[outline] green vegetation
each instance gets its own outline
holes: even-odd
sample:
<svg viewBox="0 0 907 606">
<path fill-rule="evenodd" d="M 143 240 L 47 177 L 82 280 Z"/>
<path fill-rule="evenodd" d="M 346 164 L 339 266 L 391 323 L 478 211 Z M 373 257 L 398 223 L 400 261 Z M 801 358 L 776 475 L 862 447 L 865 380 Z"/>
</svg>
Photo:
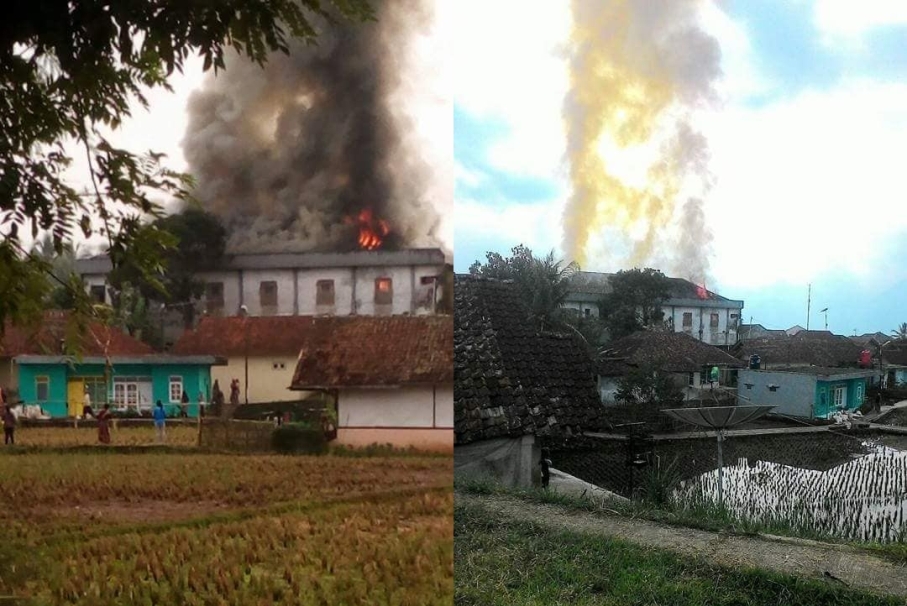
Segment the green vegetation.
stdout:
<svg viewBox="0 0 907 606">
<path fill-rule="evenodd" d="M 287 454 L 294 453 L 314 454 L 318 455 L 326 453 L 329 447 L 324 434 L 320 427 L 312 428 L 308 423 L 287 423 L 274 429 L 272 435 L 272 447 L 275 452 Z"/>
<path fill-rule="evenodd" d="M 460 492 L 479 495 L 505 495 L 533 502 L 560 505 L 573 510 L 647 520 L 673 526 L 730 534 L 754 536 L 761 534 L 783 536 L 847 545 L 865 550 L 894 562 L 907 565 L 907 544 L 902 542 L 888 543 L 850 542 L 840 538 L 777 521 L 772 523 L 762 523 L 739 517 L 725 507 L 700 503 L 687 507 L 678 507 L 668 503 L 657 504 L 644 500 L 623 501 L 594 499 L 583 496 L 576 496 L 544 489 L 524 490 L 507 489 L 492 481 L 479 479 L 456 480 L 455 489 Z"/>
<path fill-rule="evenodd" d="M 626 542 L 568 532 L 558 532 L 530 523 L 500 521 L 480 506 L 458 505 L 455 509 L 455 526 L 456 604 L 468 605 L 570 604 L 574 606 L 632 604 L 663 604 L 699 606 L 740 604 L 754 606 L 782 604 L 815 605 L 835 604 L 886 605 L 901 604 L 899 600 L 881 598 L 840 586 L 757 570 L 734 570 L 710 564 L 700 559 L 678 556 L 665 551 L 639 547 Z"/>
</svg>

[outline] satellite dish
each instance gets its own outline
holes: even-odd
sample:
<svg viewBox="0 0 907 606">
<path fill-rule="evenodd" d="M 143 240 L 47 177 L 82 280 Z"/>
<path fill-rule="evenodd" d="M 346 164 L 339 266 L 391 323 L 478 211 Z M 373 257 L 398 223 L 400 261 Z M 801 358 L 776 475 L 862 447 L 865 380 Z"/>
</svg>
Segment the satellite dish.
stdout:
<svg viewBox="0 0 907 606">
<path fill-rule="evenodd" d="M 722 445 L 724 438 L 724 432 L 729 428 L 743 424 L 760 418 L 772 410 L 776 406 L 752 405 L 745 406 L 729 406 L 669 409 L 661 410 L 666 414 L 678 420 L 702 427 L 710 428 L 717 431 L 718 461 L 718 502 L 722 504 L 723 494 L 723 452 Z"/>
</svg>

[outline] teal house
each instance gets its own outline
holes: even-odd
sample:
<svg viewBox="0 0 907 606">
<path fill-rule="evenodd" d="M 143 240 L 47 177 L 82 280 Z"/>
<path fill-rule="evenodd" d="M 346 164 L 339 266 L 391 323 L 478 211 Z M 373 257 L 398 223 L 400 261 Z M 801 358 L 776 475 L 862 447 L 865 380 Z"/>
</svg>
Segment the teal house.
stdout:
<svg viewBox="0 0 907 606">
<path fill-rule="evenodd" d="M 141 412 L 150 411 L 159 399 L 170 415 L 179 415 L 183 393 L 191 400 L 186 412 L 192 417 L 198 416 L 199 395 L 204 402 L 211 402 L 211 366 L 227 362 L 213 356 L 173 356 L 165 354 L 145 354 L 143 355 L 103 357 L 86 355 L 79 360 L 68 356 L 22 355 L 12 359 L 17 368 L 19 398 L 25 405 L 39 405 L 51 418 L 81 416 L 88 395 L 91 405 L 96 410 L 108 402 L 114 410 Z"/>
<path fill-rule="evenodd" d="M 849 368 L 829 368 L 808 366 L 785 369 L 759 370 L 749 369 L 738 371 L 738 396 L 742 404 L 775 406 L 773 413 L 811 419 L 827 419 L 840 411 L 857 411 L 864 402 L 870 379 L 877 373 L 871 369 Z"/>
<path fill-rule="evenodd" d="M 125 412 L 149 412 L 159 399 L 171 415 L 180 413 L 182 396 L 185 391 L 190 403 L 186 408 L 190 417 L 198 414 L 199 395 L 206 402 L 210 402 L 212 389 L 211 366 L 226 364 L 226 359 L 207 355 L 173 355 L 156 353 L 150 346 L 120 329 L 95 320 L 87 321 L 81 330 L 77 330 L 78 322 L 69 312 L 51 310 L 44 313 L 42 321 L 28 327 L 7 325 L 0 341 L 0 385 L 13 401 L 28 405 L 38 405 L 50 417 L 74 417 L 82 415 L 87 396 L 93 409 L 97 409 L 107 403 L 114 409 Z M 80 358 L 68 355 L 66 344 L 68 339 L 81 354 Z"/>
</svg>

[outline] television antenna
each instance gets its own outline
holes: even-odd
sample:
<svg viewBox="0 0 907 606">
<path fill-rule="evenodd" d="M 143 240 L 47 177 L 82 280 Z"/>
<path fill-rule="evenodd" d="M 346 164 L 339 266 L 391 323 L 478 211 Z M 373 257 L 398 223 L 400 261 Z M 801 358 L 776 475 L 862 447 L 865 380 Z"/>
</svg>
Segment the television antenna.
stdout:
<svg viewBox="0 0 907 606">
<path fill-rule="evenodd" d="M 718 501 L 720 505 L 723 501 L 723 444 L 725 432 L 731 428 L 760 418 L 776 407 L 775 406 L 755 405 L 747 405 L 745 406 L 727 406 L 705 407 L 673 409 L 663 409 L 662 412 L 678 420 L 698 426 L 715 430 L 717 435 L 718 463 Z"/>
</svg>

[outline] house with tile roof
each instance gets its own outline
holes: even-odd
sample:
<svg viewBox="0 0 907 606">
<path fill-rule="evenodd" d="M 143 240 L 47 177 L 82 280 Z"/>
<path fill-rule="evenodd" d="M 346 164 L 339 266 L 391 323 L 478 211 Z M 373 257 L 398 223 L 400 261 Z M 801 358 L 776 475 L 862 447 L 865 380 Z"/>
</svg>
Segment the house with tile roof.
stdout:
<svg viewBox="0 0 907 606">
<path fill-rule="evenodd" d="M 81 332 L 68 312 L 48 311 L 40 323 L 30 327 L 7 326 L 0 344 L 0 385 L 18 394 L 18 400 L 27 405 L 37 405 L 51 417 L 77 417 L 82 415 L 87 395 L 93 408 L 108 403 L 117 408 L 148 412 L 158 399 L 173 413 L 179 409 L 184 390 L 190 397 L 191 403 L 187 411 L 192 417 L 197 414 L 197 395 L 202 394 L 209 399 L 211 383 L 210 368 L 223 361 L 209 355 L 183 356 L 155 353 L 149 346 L 120 330 L 98 321 L 88 321 Z M 72 355 L 66 346 L 67 338 L 80 355 Z"/>
<path fill-rule="evenodd" d="M 454 287 L 455 471 L 458 475 L 491 475 L 508 485 L 527 486 L 539 481 L 540 440 L 566 437 L 599 428 L 602 407 L 596 388 L 594 367 L 580 338 L 574 334 L 541 333 L 530 324 L 526 307 L 515 283 L 457 274 Z"/>
<path fill-rule="evenodd" d="M 753 355 L 759 355 L 761 369 L 801 367 L 815 366 L 820 367 L 856 367 L 863 349 L 846 337 L 834 334 L 828 331 L 802 330 L 790 336 L 753 339 L 739 342 L 731 351 L 734 356 L 747 362 Z"/>
<path fill-rule="evenodd" d="M 706 344 L 689 335 L 668 330 L 647 330 L 637 332 L 611 343 L 602 351 L 598 364 L 598 385 L 601 398 L 604 404 L 613 404 L 620 380 L 632 370 L 640 368 L 658 370 L 671 375 L 676 384 L 683 390 L 687 400 L 702 397 L 702 389 L 710 389 L 709 374 L 713 368 L 719 368 L 720 384 L 729 384 L 735 377 L 735 371 L 745 366 L 743 362 L 717 347 Z"/>
<path fill-rule="evenodd" d="M 788 336 L 785 330 L 777 329 L 768 329 L 760 324 L 751 324 L 741 324 L 738 329 L 738 341 L 743 341 L 766 338 L 782 338 Z"/>
<path fill-rule="evenodd" d="M 365 446 L 373 444 L 390 444 L 394 446 L 447 451 L 453 448 L 454 400 L 453 345 L 453 319 L 450 315 L 380 317 L 370 316 L 314 317 L 304 334 L 290 388 L 297 391 L 318 391 L 329 395 L 334 402 L 337 422 L 337 443 L 349 446 Z"/>
<path fill-rule="evenodd" d="M 676 332 L 688 334 L 702 342 L 718 346 L 728 347 L 737 343 L 744 302 L 727 298 L 709 290 L 705 286 L 680 278 L 669 278 L 669 297 L 662 305 L 666 324 Z M 570 277 L 570 291 L 565 304 L 566 308 L 575 310 L 582 315 L 598 317 L 600 313 L 600 302 L 605 295 L 611 292 L 610 278 L 615 274 L 580 271 Z"/>
<path fill-rule="evenodd" d="M 203 317 L 196 328 L 183 334 L 172 346 L 171 353 L 179 355 L 215 355 L 226 359 L 225 365 L 212 368 L 212 380 L 216 380 L 221 390 L 228 396 L 231 382 L 238 379 L 240 387 L 240 403 L 258 403 L 299 401 L 309 395 L 289 390 L 299 354 L 310 334 L 314 320 L 313 316 L 250 316 Z"/>
</svg>

